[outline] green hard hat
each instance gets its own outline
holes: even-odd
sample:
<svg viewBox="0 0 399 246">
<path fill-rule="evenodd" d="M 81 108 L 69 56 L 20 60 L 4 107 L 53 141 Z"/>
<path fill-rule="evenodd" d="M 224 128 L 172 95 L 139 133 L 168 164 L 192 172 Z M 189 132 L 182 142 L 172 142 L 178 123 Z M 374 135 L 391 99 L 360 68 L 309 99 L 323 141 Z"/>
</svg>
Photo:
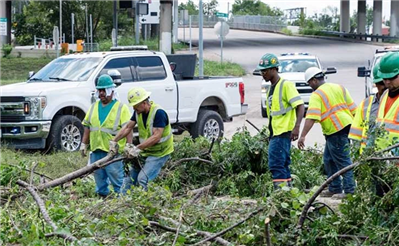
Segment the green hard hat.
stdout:
<svg viewBox="0 0 399 246">
<path fill-rule="evenodd" d="M 106 74 L 104 74 L 99 77 L 98 82 L 96 88 L 97 89 L 104 89 L 113 87 L 117 87 L 116 86 L 113 82 L 113 81 L 112 77 Z"/>
<path fill-rule="evenodd" d="M 383 79 L 387 79 L 392 78 L 399 74 L 399 52 L 389 52 L 382 57 L 380 61 L 380 67 L 378 71 L 378 76 L 382 78 Z"/>
<path fill-rule="evenodd" d="M 277 67 L 280 65 L 279 62 L 278 58 L 273 54 L 268 53 L 264 55 L 263 55 L 257 67 L 258 70 L 264 70 L 270 68 Z"/>
<path fill-rule="evenodd" d="M 375 84 L 383 81 L 383 80 L 380 76 L 379 78 L 378 71 L 380 68 L 380 63 L 378 63 L 380 62 L 376 63 L 373 69 L 373 83 Z"/>
</svg>

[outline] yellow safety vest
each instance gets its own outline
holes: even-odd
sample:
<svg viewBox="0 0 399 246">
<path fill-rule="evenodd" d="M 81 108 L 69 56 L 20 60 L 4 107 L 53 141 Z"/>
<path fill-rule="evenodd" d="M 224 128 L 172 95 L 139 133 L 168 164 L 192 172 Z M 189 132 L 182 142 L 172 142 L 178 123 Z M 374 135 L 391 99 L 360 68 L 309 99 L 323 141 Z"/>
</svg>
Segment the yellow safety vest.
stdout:
<svg viewBox="0 0 399 246">
<path fill-rule="evenodd" d="M 367 137 L 370 120 L 370 113 L 373 101 L 374 101 L 375 97 L 376 96 L 372 95 L 371 96 L 363 100 L 360 104 L 358 108 L 350 129 L 349 138 L 356 140 L 361 141 L 361 146 L 359 152 L 362 153 L 367 144 Z"/>
<path fill-rule="evenodd" d="M 280 135 L 285 132 L 292 131 L 295 126 L 296 120 L 296 112 L 294 109 L 299 105 L 304 104 L 304 103 L 299 94 L 293 83 L 280 78 L 276 85 L 273 93 L 271 109 L 270 110 L 269 99 L 268 101 L 270 89 L 267 93 L 266 98 L 266 106 L 267 114 L 272 117 L 272 123 L 273 135 L 276 136 Z"/>
<path fill-rule="evenodd" d="M 315 120 L 321 124 L 322 128 L 323 134 L 328 136 L 337 132 L 341 130 L 352 123 L 355 112 L 357 107 L 349 93 L 345 88 L 340 85 L 330 83 L 326 83 L 321 85 L 317 90 L 313 92 L 310 98 L 308 111 L 307 112 L 306 118 Z"/>
<path fill-rule="evenodd" d="M 162 157 L 172 153 L 174 149 L 172 132 L 170 122 L 164 129 L 160 141 L 154 145 L 145 149 L 140 154 L 145 157 L 149 156 Z M 146 124 L 146 128 L 143 121 L 142 114 L 137 114 L 137 120 L 139 135 L 139 139 L 140 143 L 142 143 L 152 136 L 153 132 L 153 124 L 155 116 L 157 110 L 162 108 L 160 106 L 152 102 L 151 101 L 151 105 Z"/>
<path fill-rule="evenodd" d="M 387 131 L 388 135 L 384 137 L 378 137 L 376 140 L 376 144 L 380 150 L 388 147 L 394 144 L 399 142 L 399 98 L 395 101 L 388 111 L 386 115 L 384 115 L 385 107 L 388 97 L 388 90 L 386 90 L 382 96 L 378 112 L 377 121 L 378 125 L 383 125 Z"/>
<path fill-rule="evenodd" d="M 115 103 L 108 114 L 104 122 L 100 124 L 99 116 L 98 112 L 101 101 L 98 101 L 91 105 L 91 106 L 83 121 L 83 125 L 90 128 L 90 151 L 101 150 L 108 152 L 109 150 L 109 142 L 118 132 L 130 119 L 130 114 L 129 110 L 127 106 L 117 101 Z M 122 138 L 118 143 L 119 147 L 119 151 L 122 152 L 124 147 L 126 143 L 126 138 Z"/>
</svg>

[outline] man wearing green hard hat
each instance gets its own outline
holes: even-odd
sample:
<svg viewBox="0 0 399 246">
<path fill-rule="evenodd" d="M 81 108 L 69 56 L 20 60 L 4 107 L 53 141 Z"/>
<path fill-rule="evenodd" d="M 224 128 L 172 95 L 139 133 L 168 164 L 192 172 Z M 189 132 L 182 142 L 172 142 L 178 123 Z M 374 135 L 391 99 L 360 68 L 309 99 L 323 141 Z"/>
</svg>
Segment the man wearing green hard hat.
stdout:
<svg viewBox="0 0 399 246">
<path fill-rule="evenodd" d="M 380 100 L 386 88 L 382 78 L 378 76 L 378 71 L 380 66 L 379 62 L 374 65 L 373 72 L 373 81 L 378 91 L 376 95 L 372 95 L 364 99 L 357 108 L 355 116 L 351 126 L 350 132 L 348 137 L 352 139 L 360 142 L 360 146 L 359 153 L 361 154 L 366 146 L 370 147 L 374 145 L 373 133 L 371 134 L 374 130 L 375 122 L 377 117 L 378 109 L 380 104 Z"/>
<path fill-rule="evenodd" d="M 125 178 L 123 193 L 130 189 L 132 185 L 138 186 L 139 185 L 146 191 L 148 182 L 154 180 L 160 172 L 163 166 L 169 158 L 174 149 L 173 144 L 173 139 L 172 130 L 168 116 L 165 110 L 155 103 L 149 100 L 151 93 L 140 87 L 134 87 L 128 93 L 128 97 L 129 105 L 133 107 L 134 112 L 129 122 L 124 126 L 110 143 L 110 148 L 118 148 L 114 143 L 132 134 L 133 129 L 137 124 L 139 135 L 139 145 L 127 144 L 124 150 L 125 155 L 129 158 L 138 158 L 138 165 L 133 165 L 129 171 L 129 176 Z M 141 161 L 144 161 L 144 165 L 141 165 Z"/>
<path fill-rule="evenodd" d="M 280 189 L 280 184 L 284 183 L 291 187 L 291 175 L 289 166 L 291 161 L 290 156 L 291 142 L 298 139 L 300 125 L 304 114 L 304 103 L 295 87 L 295 84 L 280 77 L 278 72 L 279 62 L 278 58 L 273 54 L 268 53 L 262 56 L 257 68 L 261 73 L 264 80 L 272 82 L 266 96 L 266 109 L 269 120 L 268 128 L 270 133 L 269 152 L 269 168 L 272 174 L 273 182 L 275 190 Z"/>
<path fill-rule="evenodd" d="M 380 66 L 378 72 L 378 76 L 382 78 L 384 83 L 388 90 L 385 91 L 381 98 L 377 118 L 377 123 L 384 127 L 388 134 L 385 136 L 377 136 L 376 144 L 379 149 L 383 149 L 392 145 L 399 143 L 399 52 L 389 52 L 382 57 L 380 61 Z M 396 149 L 391 150 L 392 154 L 398 156 L 399 154 L 399 148 L 394 148 Z"/>
<path fill-rule="evenodd" d="M 87 155 L 88 151 L 91 151 L 90 156 L 90 165 L 105 157 L 110 151 L 109 142 L 116 134 L 130 119 L 130 113 L 128 107 L 117 100 L 117 94 L 115 90 L 116 87 L 111 76 L 104 74 L 99 77 L 96 87 L 96 96 L 100 99 L 91 105 L 82 123 L 85 127 L 80 150 L 83 157 Z M 94 176 L 96 184 L 96 193 L 105 198 L 110 192 L 109 187 L 109 181 L 112 185 L 115 193 L 120 193 L 123 184 L 124 174 L 124 170 L 122 161 L 118 161 L 103 168 L 94 171 Z M 122 150 L 126 143 L 126 138 L 116 143 Z M 127 142 L 132 142 L 132 135 L 127 138 Z M 110 154 L 114 155 L 119 154 L 116 152 Z"/>
</svg>

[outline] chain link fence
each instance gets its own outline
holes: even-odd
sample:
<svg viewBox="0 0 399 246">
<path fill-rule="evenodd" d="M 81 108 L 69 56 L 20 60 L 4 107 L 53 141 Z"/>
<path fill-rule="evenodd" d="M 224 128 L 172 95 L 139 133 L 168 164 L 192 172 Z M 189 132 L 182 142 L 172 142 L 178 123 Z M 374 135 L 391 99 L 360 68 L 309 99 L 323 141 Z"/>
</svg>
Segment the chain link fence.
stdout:
<svg viewBox="0 0 399 246">
<path fill-rule="evenodd" d="M 284 28 L 287 28 L 287 22 L 284 17 L 276 16 L 253 16 L 247 15 L 245 16 L 232 16 L 227 22 L 232 29 L 258 30 L 259 31 L 272 31 L 276 32 L 280 31 Z M 203 26 L 206 28 L 213 28 L 216 23 L 225 18 L 220 18 L 216 16 L 204 16 Z M 191 15 L 191 27 L 199 27 L 199 15 Z M 189 23 L 189 19 L 184 19 L 179 21 L 179 28 L 188 27 Z"/>
</svg>

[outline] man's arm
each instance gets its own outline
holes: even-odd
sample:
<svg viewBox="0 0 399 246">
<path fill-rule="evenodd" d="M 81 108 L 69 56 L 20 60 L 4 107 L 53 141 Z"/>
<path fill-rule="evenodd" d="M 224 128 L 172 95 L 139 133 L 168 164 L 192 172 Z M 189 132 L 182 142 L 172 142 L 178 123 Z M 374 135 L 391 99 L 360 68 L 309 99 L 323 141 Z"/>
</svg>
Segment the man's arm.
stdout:
<svg viewBox="0 0 399 246">
<path fill-rule="evenodd" d="M 298 141 L 298 148 L 303 149 L 305 146 L 305 140 L 306 136 L 313 126 L 315 122 L 315 120 L 313 119 L 306 119 L 305 124 L 302 131 L 300 139 Z"/>
<path fill-rule="evenodd" d="M 296 141 L 298 139 L 300 127 L 301 122 L 303 118 L 304 112 L 304 106 L 302 103 L 295 108 L 296 112 L 296 117 L 297 117 L 294 129 L 293 130 L 291 136 L 291 141 Z"/>
<path fill-rule="evenodd" d="M 85 145 L 89 144 L 90 136 L 90 128 L 88 127 L 84 127 L 84 132 L 82 140 L 82 143 L 87 144 Z"/>
<path fill-rule="evenodd" d="M 118 133 L 114 138 L 113 141 L 118 142 L 119 140 L 124 138 L 127 137 L 127 138 L 128 143 L 130 138 L 130 144 L 132 141 L 132 134 L 131 134 L 136 123 L 135 121 L 130 120 Z"/>
<path fill-rule="evenodd" d="M 162 136 L 162 134 L 164 130 L 164 128 L 153 128 L 153 133 L 151 137 L 150 137 L 145 141 L 137 146 L 139 149 L 143 150 L 156 144 L 159 142 Z"/>
</svg>

